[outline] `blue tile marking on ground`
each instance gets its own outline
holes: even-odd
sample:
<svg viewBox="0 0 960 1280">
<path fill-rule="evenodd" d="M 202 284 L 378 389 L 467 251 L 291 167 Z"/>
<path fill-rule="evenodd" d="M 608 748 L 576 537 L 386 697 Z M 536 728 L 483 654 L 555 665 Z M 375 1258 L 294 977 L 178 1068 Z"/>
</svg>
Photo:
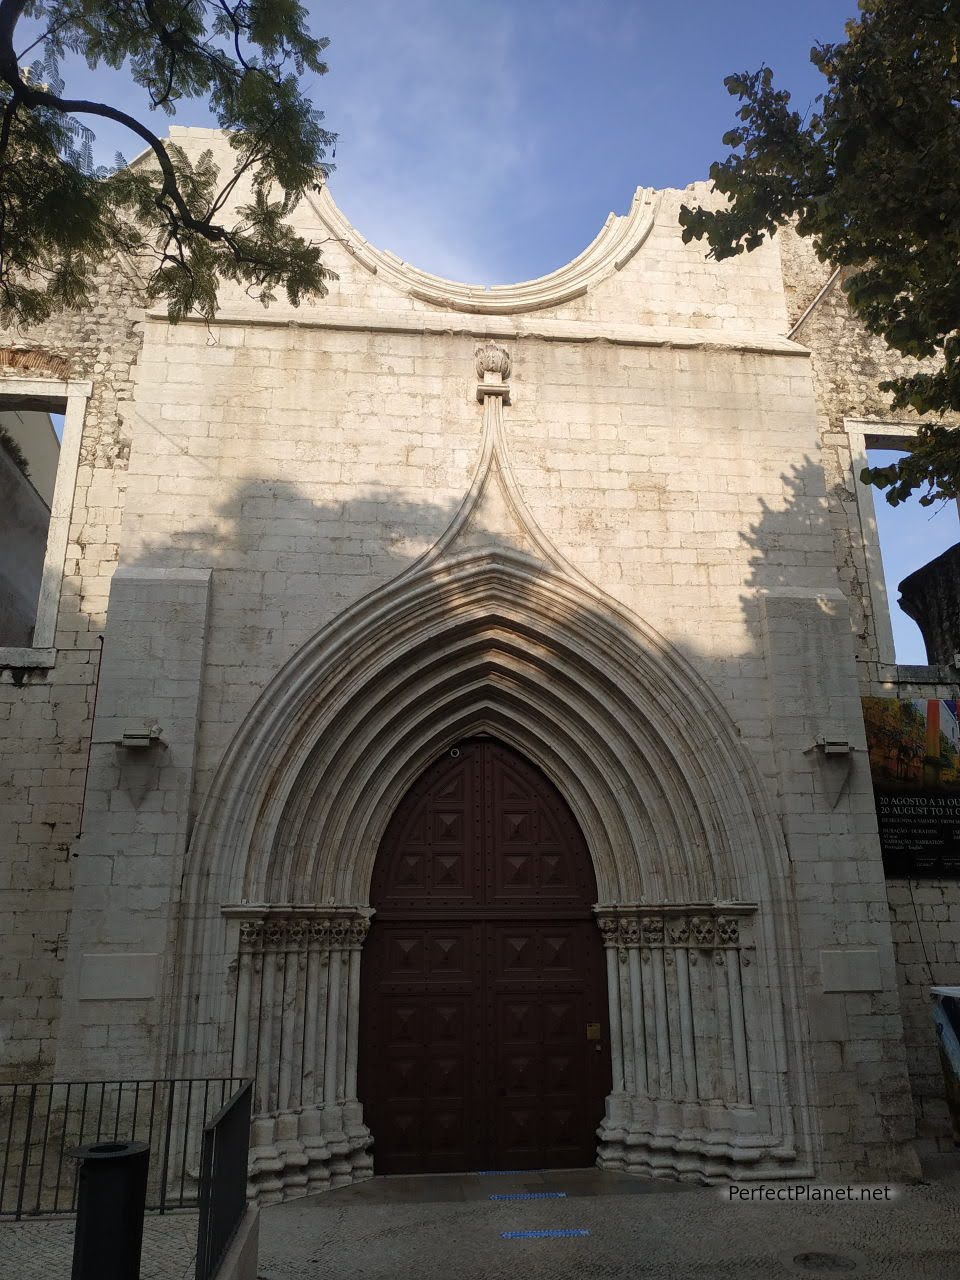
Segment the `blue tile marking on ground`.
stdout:
<svg viewBox="0 0 960 1280">
<path fill-rule="evenodd" d="M 500 1233 L 502 1239 L 530 1239 L 589 1236 L 589 1229 L 543 1229 L 541 1230 L 513 1231 Z"/>
<path fill-rule="evenodd" d="M 498 1170 L 476 1171 L 474 1176 L 519 1176 L 525 1174 L 536 1174 L 546 1172 L 546 1169 L 528 1169 L 526 1170 Z"/>
<path fill-rule="evenodd" d="M 489 1200 L 496 1201 L 533 1200 L 553 1198 L 566 1198 L 566 1192 L 550 1191 L 543 1192 L 525 1192 L 498 1194 L 494 1194 L 490 1195 Z"/>
</svg>

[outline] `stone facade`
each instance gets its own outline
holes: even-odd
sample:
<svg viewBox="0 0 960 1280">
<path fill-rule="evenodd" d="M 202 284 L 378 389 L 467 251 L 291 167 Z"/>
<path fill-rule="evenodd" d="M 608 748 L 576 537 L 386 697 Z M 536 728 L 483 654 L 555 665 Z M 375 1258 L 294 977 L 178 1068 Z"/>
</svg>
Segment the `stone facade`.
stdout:
<svg viewBox="0 0 960 1280">
<path fill-rule="evenodd" d="M 856 490 L 857 451 L 850 441 L 876 423 L 878 442 L 890 444 L 910 434 L 912 423 L 892 421 L 889 406 L 876 384 L 884 378 L 912 373 L 917 363 L 900 357 L 854 322 L 844 300 L 839 275 L 817 260 L 809 244 L 788 232 L 779 236 L 788 312 L 794 338 L 809 350 L 818 411 L 822 464 L 826 481 L 830 524 L 840 582 L 851 612 L 861 695 L 915 698 L 956 698 L 958 690 L 955 666 L 906 667 L 894 665 L 890 641 L 884 644 L 883 592 L 878 559 L 871 560 L 869 531 Z M 929 986 L 960 984 L 960 938 L 950 936 L 960 912 L 960 886 L 954 881 L 925 881 L 919 884 L 893 879 L 886 884 L 895 939 L 900 1000 L 921 1147 L 953 1149 L 952 1132 L 943 1097 L 942 1075 L 930 1018 Z"/>
<path fill-rule="evenodd" d="M 902 1004 L 887 902 L 858 698 L 890 683 L 872 644 L 866 560 L 856 541 L 841 418 L 872 413 L 873 367 L 856 368 L 829 292 L 792 339 L 790 328 L 824 283 L 795 242 L 773 243 L 731 265 L 713 263 L 679 237 L 679 202 L 710 198 L 706 188 L 643 193 L 569 266 L 530 284 L 485 290 L 435 280 L 366 244 L 325 193 L 297 211 L 299 229 L 322 240 L 339 279 L 323 303 L 261 310 L 227 289 L 216 324 L 170 324 L 138 306 L 135 283 L 117 274 L 87 324 L 28 335 L 30 348 L 67 361 L 70 377 L 91 380 L 54 655 L 7 659 L 1 748 L 13 757 L 4 850 L 8 936 L 3 1070 L 8 1078 L 137 1075 L 257 1073 L 255 1177 L 266 1199 L 368 1175 L 371 1139 L 356 1092 L 357 995 L 371 871 L 381 834 L 405 790 L 438 752 L 479 731 L 499 736 L 540 766 L 570 803 L 594 859 L 607 960 L 614 1073 L 597 1155 L 605 1166 L 684 1177 L 912 1177 L 915 1119 L 906 1069 L 932 1089 L 916 981 Z M 200 129 L 178 135 L 186 146 L 224 145 Z M 147 746 L 124 746 L 124 735 L 153 727 Z M 704 1058 L 705 1026 L 727 1052 Z M 943 1136 L 928 1106 L 926 1136 Z M 818 738 L 848 747 L 826 755 Z"/>
<path fill-rule="evenodd" d="M 41 383 L 65 396 L 70 379 L 91 384 L 80 388 L 83 414 L 78 466 L 65 495 L 70 529 L 56 580 L 55 665 L 49 665 L 51 655 L 22 648 L 0 649 L 0 863 L 7 940 L 0 971 L 5 1010 L 1 1045 L 4 1080 L 49 1079 L 54 1069 L 72 885 L 73 847 L 79 833 L 97 676 L 111 578 L 117 562 L 130 429 L 124 419 L 132 394 L 132 369 L 139 351 L 142 333 L 138 278 L 127 263 L 118 263 L 103 274 L 89 313 L 64 315 L 28 333 L 0 333 L 0 376 L 18 398 L 25 383 Z"/>
</svg>

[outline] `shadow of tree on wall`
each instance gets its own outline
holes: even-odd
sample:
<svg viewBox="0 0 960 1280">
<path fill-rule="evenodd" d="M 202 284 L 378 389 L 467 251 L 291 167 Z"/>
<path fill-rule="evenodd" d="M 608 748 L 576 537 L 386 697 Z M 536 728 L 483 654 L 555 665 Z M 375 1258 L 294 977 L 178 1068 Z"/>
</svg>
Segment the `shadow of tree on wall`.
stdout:
<svg viewBox="0 0 960 1280">
<path fill-rule="evenodd" d="M 901 1015 L 905 1029 L 906 1058 L 916 1111 L 924 1137 L 949 1139 L 950 1128 L 943 1105 L 943 1089 L 934 1023 L 930 1015 L 928 989 L 931 981 L 956 982 L 960 976 L 958 964 L 945 959 L 936 921 L 920 916 L 935 910 L 914 902 L 914 890 L 932 883 L 885 879 L 878 845 L 871 842 L 869 830 L 856 837 L 867 844 L 840 869 L 858 885 L 837 920 L 832 941 L 837 945 L 864 946 L 864 932 L 876 923 L 891 921 L 899 991 L 883 990 L 861 994 L 870 1016 Z M 841 589 L 851 614 L 843 629 L 849 636 L 849 652 L 835 654 L 836 663 L 848 664 L 857 646 L 865 653 L 871 610 L 863 551 L 854 544 L 860 526 L 854 491 L 839 483 L 825 496 L 822 471 L 817 461 L 807 458 L 791 465 L 782 477 L 785 499 L 782 509 L 773 509 L 762 498 L 760 516 L 740 535 L 751 552 L 748 586 L 741 599 L 745 615 L 760 629 L 760 592 L 804 586 L 812 592 L 819 588 Z M 816 930 L 823 894 L 830 892 L 806 854 L 806 871 L 798 877 L 798 899 L 801 915 L 810 914 Z M 868 760 L 861 741 L 854 743 L 853 767 L 860 775 L 861 792 L 870 786 Z M 802 720 L 813 708 L 791 706 L 784 700 L 780 714 Z M 873 1124 L 873 1095 L 865 1090 L 861 1096 L 865 1124 Z M 819 607 L 835 615 L 837 603 L 824 598 Z M 869 885 L 876 886 L 876 897 L 867 902 L 862 891 Z M 837 767 L 820 759 L 821 776 Z M 841 1063 L 852 1051 L 840 1040 Z M 795 644 L 799 655 L 806 639 L 798 633 Z M 904 691 L 886 686 L 885 695 L 893 697 Z M 831 839 L 850 839 L 848 831 L 838 831 Z M 791 827 L 787 827 L 788 848 L 795 845 Z M 779 694 L 771 673 L 771 699 Z M 861 667 L 857 673 L 861 680 L 870 669 Z M 817 718 L 811 717 L 810 744 Z M 936 907 L 946 918 L 948 907 Z M 830 823 L 828 808 L 822 823 Z"/>
<path fill-rule="evenodd" d="M 762 496 L 758 498 L 759 516 L 740 533 L 741 542 L 749 549 L 748 573 L 740 603 L 762 654 L 772 732 L 777 743 L 779 790 L 796 791 L 812 786 L 810 798 L 822 836 L 830 830 L 836 839 L 846 835 L 851 790 L 869 789 L 869 776 L 863 774 L 862 725 L 849 594 L 855 577 L 850 573 L 838 574 L 834 535 L 845 516 L 835 508 L 843 495 L 834 492 L 832 511 L 819 462 L 807 456 L 781 474 L 783 501 L 775 505 Z M 853 753 L 829 759 L 813 748 L 816 738 L 825 733 L 854 741 Z M 798 848 L 803 842 L 803 813 L 786 805 L 788 848 L 795 837 Z M 853 851 L 852 857 L 866 858 L 868 850 Z M 876 868 L 871 878 L 875 883 L 882 874 Z"/>
<path fill-rule="evenodd" d="M 384 488 L 373 488 L 343 500 L 318 501 L 293 482 L 255 477 L 237 483 L 227 497 L 215 504 L 208 520 L 157 537 L 136 527 L 147 523 L 141 515 L 131 531 L 134 550 L 120 559 L 126 568 L 210 569 L 213 575 L 200 717 L 200 779 L 216 766 L 215 760 L 262 690 L 299 648 L 345 609 L 406 571 L 438 539 L 453 519 L 462 499 L 434 502 L 408 499 Z"/>
<path fill-rule="evenodd" d="M 749 571 L 744 584 L 747 589 L 741 598 L 745 616 L 756 619 L 757 592 L 782 588 L 835 588 L 839 585 L 833 543 L 834 522 L 829 509 L 822 470 L 819 463 L 808 457 L 790 467 L 781 477 L 783 501 L 775 507 L 763 495 L 758 498 L 759 515 L 740 531 L 741 542 L 750 550 Z"/>
<path fill-rule="evenodd" d="M 264 688 L 298 649 L 351 606 L 409 570 L 444 535 L 464 500 L 463 496 L 433 501 L 404 495 L 384 486 L 373 486 L 340 500 L 312 497 L 310 484 L 252 476 L 242 480 L 196 524 L 155 533 L 156 524 L 170 517 L 151 515 L 149 495 L 129 499 L 125 529 L 126 567 L 211 569 L 213 580 L 199 734 L 198 777 L 190 808 L 195 811 L 227 743 Z M 737 700 L 739 676 L 764 674 L 760 592 L 781 587 L 837 587 L 822 470 L 808 458 L 783 475 L 783 505 L 759 498 L 759 516 L 738 534 L 751 553 L 740 601 L 750 648 L 721 653 L 699 642 L 697 631 L 669 637 L 673 646 L 695 667 L 707 686 L 729 705 Z M 210 473 L 210 486 L 221 483 Z"/>
</svg>

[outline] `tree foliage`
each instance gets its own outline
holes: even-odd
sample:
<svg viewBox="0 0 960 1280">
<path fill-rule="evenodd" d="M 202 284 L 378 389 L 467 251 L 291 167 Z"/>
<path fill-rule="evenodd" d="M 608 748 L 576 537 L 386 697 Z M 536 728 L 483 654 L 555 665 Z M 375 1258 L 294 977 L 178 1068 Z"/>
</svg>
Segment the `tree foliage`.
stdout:
<svg viewBox="0 0 960 1280">
<path fill-rule="evenodd" d="M 710 178 L 731 203 L 718 211 L 682 208 L 683 241 L 706 238 L 717 260 L 748 251 L 791 220 L 801 236 L 810 237 L 820 259 L 845 269 L 842 283 L 851 307 L 867 328 L 905 356 L 934 360 L 931 368 L 879 384 L 892 395 L 892 410 L 913 409 L 922 414 L 960 412 L 960 23 L 959 0 L 860 0 L 860 18 L 848 23 L 844 43 L 816 45 L 809 56 L 828 84 L 807 117 L 792 108 L 789 94 L 775 87 L 770 68 L 726 78 L 726 88 L 740 103 L 737 126 L 722 137 L 732 154 L 711 166 Z M 891 467 L 865 469 L 861 478 L 884 490 L 893 506 L 919 488 L 923 504 L 960 496 L 960 433 L 940 422 L 920 426 L 910 454 Z"/>
<path fill-rule="evenodd" d="M 324 158 L 334 139 L 304 94 L 303 76 L 327 71 L 322 56 L 328 42 L 307 32 L 305 8 L 293 0 L 0 0 L 0 323 L 37 323 L 57 310 L 87 305 L 95 267 L 116 249 L 152 256 L 148 285 L 150 298 L 165 299 L 173 321 L 193 311 L 211 318 L 216 310 L 218 280 L 236 281 L 267 305 L 281 287 L 294 306 L 307 296 L 323 296 L 330 273 L 322 264 L 320 248 L 295 234 L 286 219 L 306 192 L 330 170 Z M 209 151 L 193 160 L 136 115 L 111 103 L 70 97 L 60 72 L 65 55 L 81 55 L 90 67 L 123 68 L 148 96 L 150 109 L 172 117 L 180 103 L 198 99 L 208 103 L 220 127 L 227 132 L 235 160 L 231 173 L 220 173 Z M 93 165 L 91 123 L 108 119 L 126 127 L 150 152 L 145 162 L 108 169 Z"/>
</svg>

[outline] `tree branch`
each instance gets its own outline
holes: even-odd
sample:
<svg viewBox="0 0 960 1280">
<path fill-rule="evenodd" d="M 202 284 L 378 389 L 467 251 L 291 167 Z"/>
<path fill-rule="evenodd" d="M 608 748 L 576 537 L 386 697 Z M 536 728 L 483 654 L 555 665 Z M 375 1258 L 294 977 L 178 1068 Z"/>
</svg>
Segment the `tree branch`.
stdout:
<svg viewBox="0 0 960 1280">
<path fill-rule="evenodd" d="M 8 82 L 15 100 L 18 96 L 18 85 L 23 84 L 20 80 L 18 62 L 13 46 L 13 35 L 17 24 L 29 0 L 0 0 L 0 78 Z"/>
<path fill-rule="evenodd" d="M 30 52 L 36 47 L 48 39 L 69 22 L 70 18 L 66 16 L 54 22 L 40 35 L 16 55 L 18 63 Z"/>
</svg>

